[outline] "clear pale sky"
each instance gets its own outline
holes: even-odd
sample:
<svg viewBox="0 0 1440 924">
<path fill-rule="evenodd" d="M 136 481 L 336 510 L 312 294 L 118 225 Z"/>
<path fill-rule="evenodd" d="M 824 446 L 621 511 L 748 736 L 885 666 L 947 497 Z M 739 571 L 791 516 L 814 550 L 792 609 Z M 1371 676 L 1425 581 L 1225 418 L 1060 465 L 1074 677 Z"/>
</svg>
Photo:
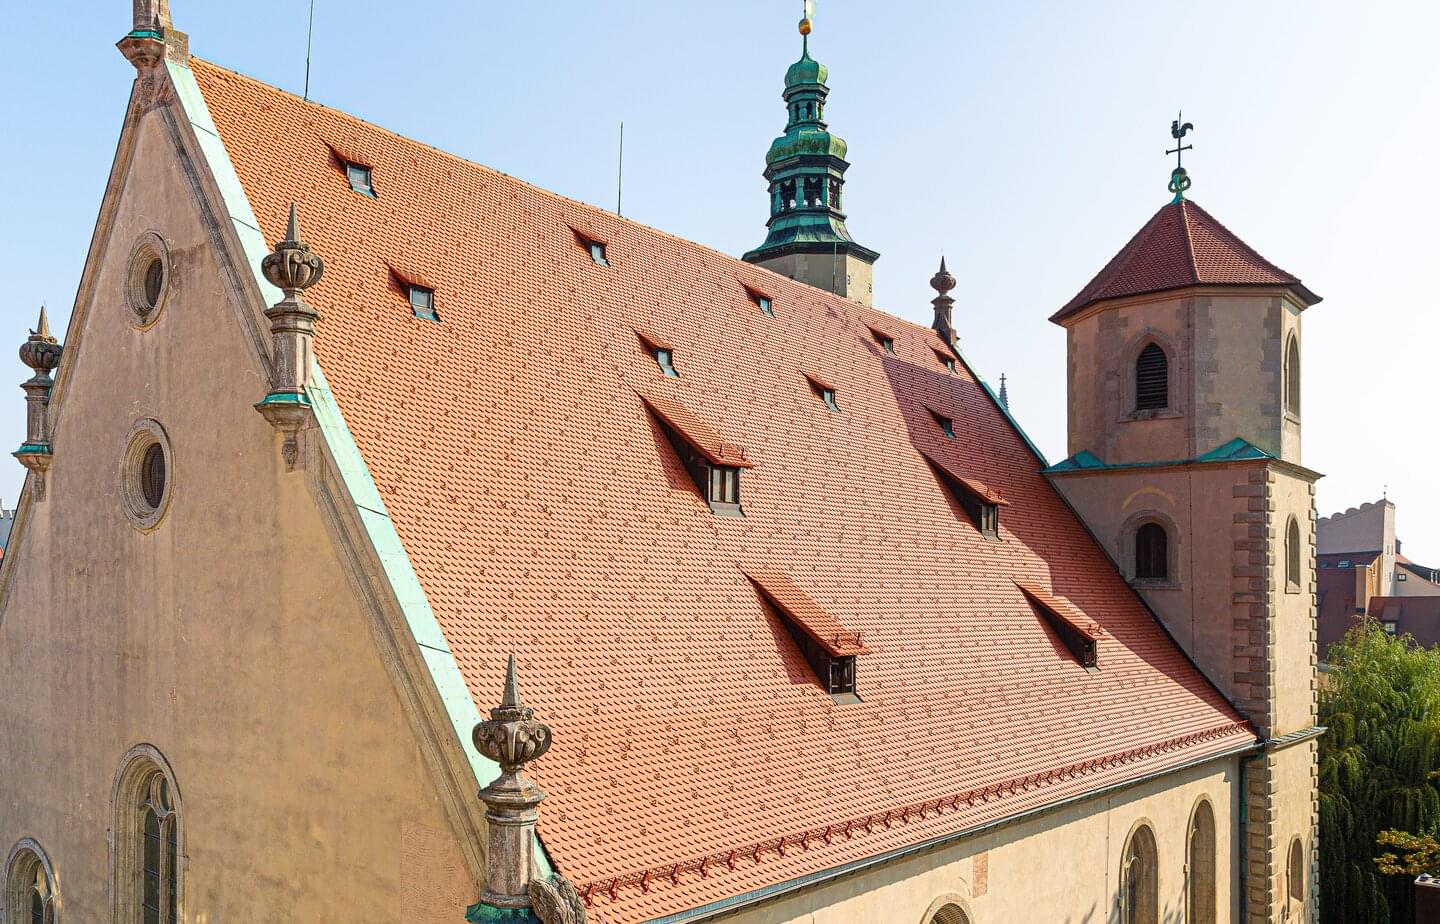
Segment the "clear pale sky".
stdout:
<svg viewBox="0 0 1440 924">
<path fill-rule="evenodd" d="M 876 305 L 913 321 L 929 323 L 929 279 L 943 250 L 960 282 L 956 318 L 967 356 L 992 383 L 1007 372 L 1013 412 L 1053 462 L 1065 456 L 1064 331 L 1046 322 L 1167 199 L 1169 125 L 1179 106 L 1194 124 L 1190 195 L 1262 253 L 1326 298 L 1304 318 L 1304 464 L 1323 472 L 1318 505 L 1322 515 L 1380 497 L 1387 484 L 1407 554 L 1440 567 L 1440 493 L 1434 484 L 1440 330 L 1433 279 L 1440 247 L 1440 185 L 1431 174 L 1440 152 L 1440 71 L 1434 55 L 1440 4 L 1417 0 L 1169 3 L 1152 0 L 901 3 L 819 0 L 812 53 L 831 69 L 830 128 L 851 143 L 846 199 L 851 233 L 884 256 L 876 266 Z M 312 98 L 579 200 L 615 207 L 617 124 L 626 121 L 624 214 L 737 256 L 765 237 L 764 151 L 783 126 L 782 75 L 799 53 L 800 0 L 548 2 L 316 0 Z M 60 332 L 66 327 L 134 72 L 112 45 L 129 27 L 129 0 L 27 4 L 0 65 L 11 115 L 0 143 L 0 245 L 8 281 L 1 342 L 18 347 L 43 300 Z M 172 0 L 173 16 L 199 56 L 300 93 L 305 75 L 306 0 L 240 3 Z M 0 406 L 0 430 L 17 447 L 23 437 L 23 398 L 18 386 Z M 0 464 L 0 499 L 13 506 L 24 471 L 9 459 Z M 13 357 L 8 367 L 17 387 L 27 370 Z"/>
</svg>

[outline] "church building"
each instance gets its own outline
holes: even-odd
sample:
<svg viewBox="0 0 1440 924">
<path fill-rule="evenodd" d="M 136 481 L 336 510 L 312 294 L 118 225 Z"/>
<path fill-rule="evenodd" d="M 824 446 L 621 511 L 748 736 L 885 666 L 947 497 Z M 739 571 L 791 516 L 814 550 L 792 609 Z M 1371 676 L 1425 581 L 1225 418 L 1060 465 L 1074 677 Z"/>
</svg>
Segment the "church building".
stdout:
<svg viewBox="0 0 1440 924">
<path fill-rule="evenodd" d="M 766 155 L 768 235 L 740 260 L 552 193 L 242 75 L 193 53 L 164 0 L 138 0 L 119 48 L 138 71 L 68 327 L 18 337 L 28 429 L 14 457 L 29 470 L 0 570 L 0 924 L 292 922 L 559 922 L 1267 924 L 1317 920 L 1314 472 L 1301 465 L 1301 317 L 1319 298 L 1189 199 L 1182 168 L 1157 213 L 1053 319 L 1068 337 L 1069 457 L 1049 465 L 958 348 L 965 293 L 942 262 L 929 328 L 871 306 L 875 252 L 853 239 L 842 206 L 848 149 L 824 122 L 828 72 L 812 55 L 811 19 L 783 86 L 786 126 Z"/>
</svg>

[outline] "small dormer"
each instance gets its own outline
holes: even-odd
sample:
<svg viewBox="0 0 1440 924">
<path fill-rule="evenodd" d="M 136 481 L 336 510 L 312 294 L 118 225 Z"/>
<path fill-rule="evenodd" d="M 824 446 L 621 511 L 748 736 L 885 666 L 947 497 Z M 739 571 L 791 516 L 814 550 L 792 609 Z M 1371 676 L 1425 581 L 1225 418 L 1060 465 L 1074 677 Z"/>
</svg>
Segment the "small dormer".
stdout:
<svg viewBox="0 0 1440 924">
<path fill-rule="evenodd" d="M 856 690 L 856 658 L 871 653 L 858 631 L 849 630 L 800 589 L 786 574 L 774 569 L 746 569 L 746 575 L 785 626 L 786 630 L 812 670 L 820 687 L 838 704 L 860 703 Z"/>
<path fill-rule="evenodd" d="M 964 472 L 958 464 L 940 452 L 921 451 L 943 482 L 952 497 L 984 538 L 994 541 L 1000 541 L 1000 510 L 1010 503 L 997 491 Z"/>
<path fill-rule="evenodd" d="M 658 421 L 672 446 L 690 474 L 701 496 L 715 514 L 725 516 L 744 516 L 741 500 L 741 471 L 753 467 L 740 446 L 725 440 L 709 425 L 688 407 L 675 398 L 658 395 L 642 395 L 642 400 Z"/>
</svg>

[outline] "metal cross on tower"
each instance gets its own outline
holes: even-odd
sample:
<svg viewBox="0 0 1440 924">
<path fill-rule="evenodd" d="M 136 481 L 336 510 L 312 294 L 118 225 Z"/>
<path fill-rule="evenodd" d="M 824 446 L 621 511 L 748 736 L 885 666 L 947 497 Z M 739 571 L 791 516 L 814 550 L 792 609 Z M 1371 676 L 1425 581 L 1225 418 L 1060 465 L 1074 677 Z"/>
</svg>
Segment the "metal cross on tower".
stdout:
<svg viewBox="0 0 1440 924">
<path fill-rule="evenodd" d="M 1192 183 L 1183 167 L 1183 151 L 1193 149 L 1193 145 L 1187 145 L 1183 143 L 1183 139 L 1194 127 L 1192 123 L 1183 122 L 1183 111 L 1177 114 L 1177 119 L 1172 122 L 1171 135 L 1175 139 L 1177 147 L 1166 151 L 1166 155 L 1173 154 L 1177 156 L 1177 166 L 1173 171 L 1168 187 L 1175 196 L 1175 202 L 1183 201 L 1184 192 L 1189 189 Z"/>
</svg>

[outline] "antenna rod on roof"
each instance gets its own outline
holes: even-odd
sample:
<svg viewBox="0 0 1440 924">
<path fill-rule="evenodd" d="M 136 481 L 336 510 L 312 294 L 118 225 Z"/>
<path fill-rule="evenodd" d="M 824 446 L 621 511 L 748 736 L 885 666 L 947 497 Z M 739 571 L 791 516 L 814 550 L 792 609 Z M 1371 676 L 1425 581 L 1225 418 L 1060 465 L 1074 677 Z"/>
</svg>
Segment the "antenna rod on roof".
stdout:
<svg viewBox="0 0 1440 924">
<path fill-rule="evenodd" d="M 311 52 L 313 40 L 313 28 L 315 0 L 310 0 L 309 11 L 309 22 L 307 34 L 307 47 L 305 81 L 303 100 L 308 101 L 309 95 L 311 66 Z"/>
<path fill-rule="evenodd" d="M 620 122 L 619 143 L 619 158 L 617 172 L 617 216 L 623 216 L 622 206 L 623 198 L 623 163 L 624 141 L 624 125 L 623 120 Z"/>
</svg>

